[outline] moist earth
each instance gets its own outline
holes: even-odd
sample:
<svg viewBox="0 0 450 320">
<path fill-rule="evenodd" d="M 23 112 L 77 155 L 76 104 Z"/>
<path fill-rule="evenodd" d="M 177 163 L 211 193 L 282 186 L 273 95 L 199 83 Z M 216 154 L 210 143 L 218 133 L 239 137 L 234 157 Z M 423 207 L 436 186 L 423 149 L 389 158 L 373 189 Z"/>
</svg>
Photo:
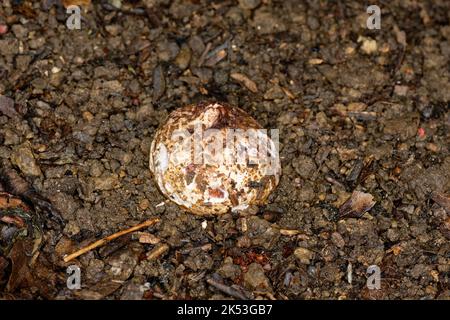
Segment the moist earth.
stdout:
<svg viewBox="0 0 450 320">
<path fill-rule="evenodd" d="M 101 299 L 449 299 L 450 243 L 450 136 L 450 3 L 446 1 L 377 1 L 382 13 L 380 29 L 367 29 L 368 9 L 361 1 L 295 1 L 255 0 L 221 1 L 189 0 L 95 1 L 82 7 L 81 30 L 71 30 L 65 25 L 69 15 L 59 0 L 4 0 L 0 6 L 0 160 L 9 163 L 38 193 L 49 200 L 66 221 L 62 229 L 46 227 L 26 232 L 6 218 L 0 223 L 0 298 Z M 158 190 L 148 167 L 149 150 L 154 133 L 170 112 L 183 105 L 212 100 L 222 101 L 242 108 L 267 129 L 279 129 L 282 179 L 266 206 L 214 217 L 202 217 L 189 214 L 165 199 Z M 123 237 L 65 264 L 63 256 L 96 240 L 155 217 L 161 218 L 157 225 Z M 369 212 L 343 217 L 339 209 L 355 190 L 370 194 L 376 202 Z M 82 288 L 73 290 L 67 288 L 67 266 L 80 266 Z M 367 285 L 367 268 L 376 264 L 381 270 L 381 288 L 372 290 Z"/>
</svg>

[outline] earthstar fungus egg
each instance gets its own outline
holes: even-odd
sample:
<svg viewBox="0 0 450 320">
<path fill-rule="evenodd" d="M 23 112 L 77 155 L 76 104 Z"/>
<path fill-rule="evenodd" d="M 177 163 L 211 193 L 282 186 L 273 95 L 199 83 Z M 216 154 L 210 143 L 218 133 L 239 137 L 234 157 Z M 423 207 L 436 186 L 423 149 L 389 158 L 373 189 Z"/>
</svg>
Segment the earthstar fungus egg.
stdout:
<svg viewBox="0 0 450 320">
<path fill-rule="evenodd" d="M 245 210 L 249 205 L 264 205 L 269 195 L 278 184 L 281 173 L 281 168 L 278 153 L 278 130 L 264 130 L 254 119 L 241 109 L 222 103 L 202 103 L 195 105 L 189 105 L 177 109 L 170 114 L 166 123 L 159 127 L 154 136 L 150 150 L 149 167 L 161 192 L 167 197 L 191 213 L 202 215 L 221 214 L 231 211 Z"/>
</svg>

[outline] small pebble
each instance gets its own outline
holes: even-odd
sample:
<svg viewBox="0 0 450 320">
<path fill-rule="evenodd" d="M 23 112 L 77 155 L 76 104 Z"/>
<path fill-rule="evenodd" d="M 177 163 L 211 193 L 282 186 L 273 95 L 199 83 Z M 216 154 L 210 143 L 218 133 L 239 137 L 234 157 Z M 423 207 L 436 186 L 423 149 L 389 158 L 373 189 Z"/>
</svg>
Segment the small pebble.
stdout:
<svg viewBox="0 0 450 320">
<path fill-rule="evenodd" d="M 260 0 L 239 0 L 239 6 L 243 9 L 248 10 L 252 10 L 259 6 L 261 2 Z"/>
<path fill-rule="evenodd" d="M 310 264 L 311 259 L 314 257 L 314 253 L 310 250 L 305 248 L 300 247 L 296 249 L 295 248 L 294 255 L 298 260 L 300 263 L 305 264 Z"/>
<path fill-rule="evenodd" d="M 358 39 L 358 42 L 362 42 L 361 49 L 364 53 L 369 54 L 375 53 L 376 52 L 378 48 L 376 40 L 360 36 Z"/>
<path fill-rule="evenodd" d="M 265 273 L 263 268 L 260 264 L 256 263 L 253 263 L 249 265 L 248 270 L 244 275 L 243 277 L 245 285 L 250 288 L 255 289 L 266 289 L 270 288 L 270 282 Z"/>
<path fill-rule="evenodd" d="M 139 207 L 141 210 L 145 210 L 149 208 L 150 207 L 150 203 L 148 199 L 144 198 L 146 199 L 144 199 L 139 203 Z"/>
<path fill-rule="evenodd" d="M 8 31 L 8 26 L 6 25 L 0 24 L 0 35 L 6 34 Z"/>
</svg>

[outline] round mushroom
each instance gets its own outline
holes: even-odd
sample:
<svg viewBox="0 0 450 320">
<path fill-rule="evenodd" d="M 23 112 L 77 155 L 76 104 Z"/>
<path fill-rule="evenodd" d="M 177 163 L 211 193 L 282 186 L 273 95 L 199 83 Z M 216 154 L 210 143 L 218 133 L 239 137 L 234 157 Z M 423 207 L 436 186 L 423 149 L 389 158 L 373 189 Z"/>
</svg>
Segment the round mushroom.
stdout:
<svg viewBox="0 0 450 320">
<path fill-rule="evenodd" d="M 202 215 L 224 214 L 230 210 L 235 211 L 243 210 L 252 205 L 264 205 L 269 195 L 278 184 L 281 172 L 278 150 L 276 130 L 271 130 L 271 136 L 249 115 L 241 109 L 222 103 L 202 103 L 182 107 L 172 112 L 165 123 L 156 131 L 150 150 L 149 167 L 161 192 L 167 197 L 191 213 Z"/>
</svg>

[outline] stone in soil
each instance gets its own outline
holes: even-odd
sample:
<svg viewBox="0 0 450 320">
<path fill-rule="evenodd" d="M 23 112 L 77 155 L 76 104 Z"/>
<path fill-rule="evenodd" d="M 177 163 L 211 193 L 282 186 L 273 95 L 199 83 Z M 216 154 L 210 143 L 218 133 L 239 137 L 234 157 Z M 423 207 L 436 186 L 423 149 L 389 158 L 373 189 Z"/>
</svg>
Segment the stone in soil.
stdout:
<svg viewBox="0 0 450 320">
<path fill-rule="evenodd" d="M 314 256 L 314 252 L 306 248 L 298 247 L 300 248 L 295 249 L 294 254 L 294 255 L 301 264 L 310 264 L 310 263 Z"/>
<path fill-rule="evenodd" d="M 244 284 L 251 289 L 270 289 L 270 282 L 265 273 L 263 268 L 260 264 L 256 263 L 253 263 L 248 266 L 248 268 L 247 272 L 243 275 Z"/>
</svg>

